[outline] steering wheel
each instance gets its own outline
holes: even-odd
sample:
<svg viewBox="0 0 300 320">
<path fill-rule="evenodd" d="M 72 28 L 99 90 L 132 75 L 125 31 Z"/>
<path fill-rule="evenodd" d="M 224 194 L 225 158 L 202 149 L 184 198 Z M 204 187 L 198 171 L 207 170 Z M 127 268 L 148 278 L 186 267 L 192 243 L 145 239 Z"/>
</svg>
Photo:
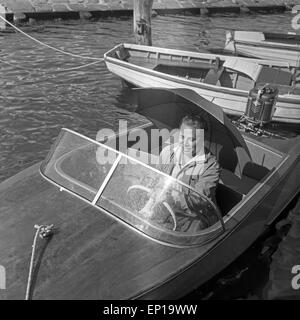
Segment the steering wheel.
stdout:
<svg viewBox="0 0 300 320">
<path fill-rule="evenodd" d="M 175 231 L 177 227 L 177 223 L 175 214 L 173 210 L 169 204 L 165 201 L 159 201 L 156 203 L 161 203 L 167 210 L 171 216 L 173 220 L 174 226 L 172 230 L 173 231 Z M 144 191 L 150 194 L 151 190 L 150 188 L 140 185 L 131 185 L 127 190 L 127 194 L 132 190 L 136 189 Z M 149 202 L 149 199 L 148 201 L 144 207 L 140 210 L 140 212 L 144 212 L 143 211 Z"/>
</svg>

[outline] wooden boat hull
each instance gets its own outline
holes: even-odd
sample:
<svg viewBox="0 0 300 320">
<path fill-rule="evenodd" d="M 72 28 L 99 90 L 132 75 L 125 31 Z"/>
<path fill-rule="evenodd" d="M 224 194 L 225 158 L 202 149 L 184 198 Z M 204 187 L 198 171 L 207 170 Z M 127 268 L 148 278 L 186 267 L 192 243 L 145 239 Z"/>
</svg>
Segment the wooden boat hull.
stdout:
<svg viewBox="0 0 300 320">
<path fill-rule="evenodd" d="M 233 53 L 242 55 L 248 57 L 258 58 L 265 59 L 282 61 L 287 62 L 294 67 L 299 67 L 300 59 L 300 48 L 299 44 L 289 44 L 277 42 L 255 39 L 248 39 L 248 32 L 243 32 L 239 31 L 238 33 L 236 32 L 231 40 L 226 41 L 225 50 Z"/>
<path fill-rule="evenodd" d="M 112 215 L 88 204 L 74 196 L 61 190 L 42 177 L 38 170 L 39 164 L 33 166 L 4 182 L 0 186 L 0 262 L 6 268 L 7 280 L 7 289 L 0 291 L 0 299 L 24 299 L 29 268 L 29 264 L 35 224 L 54 224 L 56 231 L 51 241 L 40 240 L 37 247 L 37 256 L 39 265 L 38 272 L 34 274 L 34 284 L 33 299 L 167 299 L 180 298 L 202 284 L 223 269 L 243 252 L 264 231 L 266 224 L 271 223 L 299 190 L 299 138 L 293 148 L 277 170 L 265 181 L 253 188 L 247 196 L 247 201 L 235 207 L 235 218 L 232 227 L 228 223 L 226 232 L 218 238 L 207 244 L 192 248 L 175 248 L 157 243 L 133 230 Z"/>
<path fill-rule="evenodd" d="M 67 129 L 63 129 L 42 165 L 36 164 L 0 184 L 0 264 L 6 271 L 6 288 L 0 291 L 0 299 L 25 299 L 32 245 L 37 225 L 54 225 L 54 235 L 45 239 L 38 238 L 35 255 L 30 299 L 170 299 L 182 297 L 204 283 L 223 269 L 248 248 L 279 215 L 300 189 L 300 137 L 289 139 L 267 139 L 240 134 L 219 107 L 196 94 L 191 90 L 149 90 L 137 90 L 136 112 L 152 118 L 152 123 L 147 124 L 150 130 L 159 119 L 162 127 L 176 128 L 182 114 L 170 120 L 171 111 L 177 116 L 184 108 L 184 114 L 204 112 L 210 128 L 209 148 L 217 158 L 222 168 L 216 197 L 221 217 L 219 221 L 208 228 L 192 231 L 164 229 L 164 224 L 148 219 L 135 204 L 133 209 L 127 209 L 128 187 L 128 176 L 133 184 L 142 183 L 140 179 L 151 180 L 155 174 L 169 176 L 149 166 L 141 162 L 126 174 L 128 166 L 121 162 L 122 157 L 130 157 L 120 151 L 110 150 L 119 155 L 108 168 L 97 160 L 104 160 L 99 153 L 103 148 L 109 150 L 108 146 Z M 213 206 L 210 202 L 196 211 L 201 214 Z M 136 134 L 139 129 L 147 129 L 146 125 L 134 129 Z M 161 108 L 162 104 L 167 113 L 162 115 Z M 126 199 L 117 204 L 116 199 Z"/>
<path fill-rule="evenodd" d="M 132 64 L 112 57 L 111 54 L 115 48 L 113 50 L 105 55 L 106 66 L 111 72 L 127 82 L 137 87 L 145 88 L 149 87 L 166 88 L 187 88 L 193 90 L 208 100 L 222 107 L 225 112 L 230 115 L 243 115 L 245 111 L 248 97 L 248 91 L 236 89 L 221 87 L 191 80 L 176 76 L 159 72 L 150 68 L 146 68 L 141 66 Z M 279 95 L 276 105 L 276 109 L 273 116 L 273 121 L 289 123 L 300 123 L 300 94 L 290 94 L 288 93 Z M 154 51 L 161 48 L 153 48 Z M 207 54 L 202 54 L 200 55 L 204 56 Z M 186 54 L 193 54 L 191 53 L 185 53 Z M 183 51 L 178 51 L 182 53 Z"/>
</svg>

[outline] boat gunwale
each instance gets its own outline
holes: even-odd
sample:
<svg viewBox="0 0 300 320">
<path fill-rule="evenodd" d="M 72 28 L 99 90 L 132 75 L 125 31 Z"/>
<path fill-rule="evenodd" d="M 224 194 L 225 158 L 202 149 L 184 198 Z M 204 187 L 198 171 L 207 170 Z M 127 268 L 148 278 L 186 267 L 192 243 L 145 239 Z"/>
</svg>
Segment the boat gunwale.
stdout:
<svg viewBox="0 0 300 320">
<path fill-rule="evenodd" d="M 252 41 L 240 40 L 235 39 L 233 40 L 236 44 L 240 44 L 249 46 L 262 47 L 279 50 L 283 50 L 300 52 L 300 45 L 294 45 L 284 44 L 276 42 L 266 41 L 267 40 L 257 41 Z"/>
<path fill-rule="evenodd" d="M 181 50 L 171 48 L 167 48 L 151 46 L 141 45 L 129 43 L 120 43 L 105 53 L 103 57 L 106 57 L 119 48 L 123 46 L 124 48 L 137 51 L 145 51 L 154 53 L 158 52 L 164 54 L 178 56 L 182 56 L 190 58 L 194 57 L 198 59 L 216 59 L 218 56 L 220 59 L 225 61 L 228 58 L 232 58 L 232 56 L 220 55 L 218 54 L 197 52 Z M 264 59 L 255 59 L 244 57 L 237 57 L 244 61 L 261 64 L 261 65 L 272 66 L 283 67 L 290 68 L 291 67 L 289 63 L 281 61 Z M 172 54 L 169 54 L 171 50 Z"/>
</svg>

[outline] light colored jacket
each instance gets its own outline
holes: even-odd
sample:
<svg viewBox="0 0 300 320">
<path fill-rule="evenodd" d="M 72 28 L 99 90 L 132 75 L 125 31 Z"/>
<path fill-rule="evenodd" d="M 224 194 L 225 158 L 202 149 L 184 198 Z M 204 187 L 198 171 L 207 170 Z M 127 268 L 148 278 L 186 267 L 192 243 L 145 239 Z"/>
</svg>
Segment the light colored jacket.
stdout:
<svg viewBox="0 0 300 320">
<path fill-rule="evenodd" d="M 205 155 L 200 155 L 196 156 L 183 167 L 179 173 L 176 178 L 188 185 L 189 185 L 201 194 L 203 194 L 210 199 L 216 204 L 215 194 L 217 185 L 218 185 L 221 169 L 215 157 L 210 153 L 206 151 Z M 172 149 L 168 146 L 163 149 L 160 154 L 160 163 L 158 169 L 164 172 L 164 173 L 171 174 L 176 162 L 176 154 L 180 148 L 178 142 Z"/>
<path fill-rule="evenodd" d="M 205 154 L 196 156 L 193 158 L 177 173 L 176 178 L 179 180 L 195 189 L 199 193 L 204 195 L 216 204 L 215 194 L 219 179 L 221 169 L 216 159 L 212 154 L 205 150 Z M 187 195 L 185 191 L 184 195 L 186 204 L 190 210 L 189 213 L 183 215 L 179 221 L 179 229 L 182 231 L 195 231 L 207 228 L 218 221 L 218 217 L 211 208 L 206 208 L 206 206 L 201 200 L 201 198 L 192 193 Z M 179 144 L 176 144 L 171 147 L 171 150 L 169 145 L 163 149 L 160 155 L 160 162 L 158 169 L 166 173 L 171 175 L 177 159 L 176 155 L 179 149 Z"/>
</svg>

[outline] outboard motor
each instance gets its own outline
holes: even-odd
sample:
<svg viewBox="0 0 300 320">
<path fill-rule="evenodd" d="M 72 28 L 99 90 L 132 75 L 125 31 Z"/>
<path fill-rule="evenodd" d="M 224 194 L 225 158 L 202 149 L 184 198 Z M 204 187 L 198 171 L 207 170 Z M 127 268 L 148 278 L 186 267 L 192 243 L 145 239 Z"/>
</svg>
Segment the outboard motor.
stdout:
<svg viewBox="0 0 300 320">
<path fill-rule="evenodd" d="M 255 126 L 259 126 L 261 127 L 265 124 L 271 121 L 275 110 L 275 106 L 278 94 L 278 89 L 275 87 L 268 84 L 263 85 L 258 85 L 251 89 L 248 96 L 247 106 L 245 111 L 244 118 L 246 122 L 250 123 Z"/>
<path fill-rule="evenodd" d="M 237 121 L 233 121 L 237 126 L 241 130 L 245 132 L 251 133 L 257 136 L 279 137 L 277 134 L 272 132 L 268 129 L 266 124 L 272 121 L 278 94 L 278 88 L 269 84 L 260 84 L 251 89 L 249 93 L 245 112 L 243 116 Z"/>
</svg>

